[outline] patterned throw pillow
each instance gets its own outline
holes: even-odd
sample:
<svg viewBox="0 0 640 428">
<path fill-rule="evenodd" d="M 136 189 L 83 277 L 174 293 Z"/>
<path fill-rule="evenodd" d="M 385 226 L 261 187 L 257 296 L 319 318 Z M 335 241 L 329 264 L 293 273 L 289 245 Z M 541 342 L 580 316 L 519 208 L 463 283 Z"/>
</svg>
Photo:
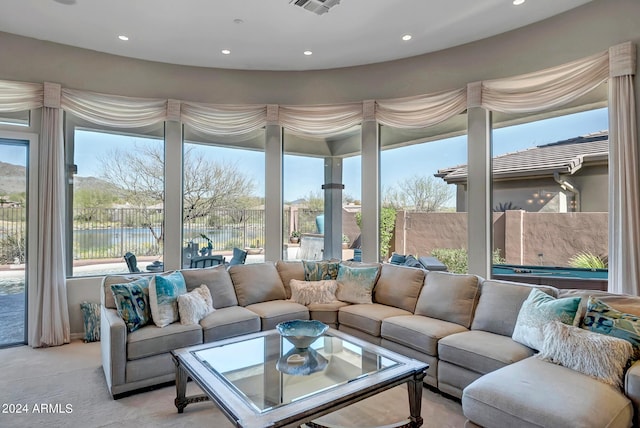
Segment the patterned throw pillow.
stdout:
<svg viewBox="0 0 640 428">
<path fill-rule="evenodd" d="M 593 332 L 564 324 L 558 321 L 553 321 L 545 325 L 543 330 L 544 336 L 542 350 L 536 357 L 577 371 L 618 388 L 622 387 L 623 376 L 629 360 L 633 353 L 633 349 L 630 343 L 622 339 Z"/>
<path fill-rule="evenodd" d="M 534 288 L 522 305 L 518 315 L 512 336 L 513 340 L 536 350 L 540 350 L 544 339 L 543 330 L 545 324 L 556 320 L 569 325 L 574 325 L 574 323 L 581 299 L 580 297 L 570 297 L 558 299 Z"/>
<path fill-rule="evenodd" d="M 335 302 L 336 298 L 335 294 L 337 290 L 338 284 L 336 280 L 310 281 L 302 281 L 294 279 L 290 279 L 291 296 L 291 300 L 302 305 L 317 304 L 321 304 Z"/>
<path fill-rule="evenodd" d="M 303 260 L 303 264 L 305 276 L 305 280 L 308 281 L 335 280 L 337 277 L 340 264 L 339 262 L 325 261 L 311 261 Z"/>
<path fill-rule="evenodd" d="M 187 293 L 186 284 L 183 275 L 179 270 L 165 275 L 157 275 L 152 278 L 149 287 L 149 298 L 153 322 L 159 327 L 164 327 L 174 322 L 179 320 L 179 314 L 177 300 L 178 296 Z"/>
<path fill-rule="evenodd" d="M 336 294 L 337 299 L 344 302 L 355 303 L 372 303 L 372 292 L 378 276 L 379 267 L 351 267 L 341 264 L 337 275 L 338 287 Z"/>
<path fill-rule="evenodd" d="M 100 341 L 100 304 L 96 303 L 90 303 L 85 301 L 79 304 L 83 315 L 84 327 L 84 343 Z"/>
<path fill-rule="evenodd" d="M 186 325 L 197 324 L 202 319 L 215 310 L 212 305 L 212 297 L 209 289 L 204 283 L 201 286 L 187 293 L 178 296 L 177 300 L 180 320 L 181 324 Z"/>
<path fill-rule="evenodd" d="M 128 332 L 132 332 L 147 324 L 151 319 L 151 314 L 149 302 L 149 282 L 148 278 L 142 278 L 128 283 L 120 284 L 113 284 L 110 286 L 115 302 L 118 313 L 125 322 Z"/>
<path fill-rule="evenodd" d="M 586 313 L 583 320 L 582 327 L 588 330 L 626 340 L 631 343 L 634 349 L 634 359 L 640 359 L 640 317 L 618 311 L 600 300 L 590 295 L 587 304 Z"/>
</svg>

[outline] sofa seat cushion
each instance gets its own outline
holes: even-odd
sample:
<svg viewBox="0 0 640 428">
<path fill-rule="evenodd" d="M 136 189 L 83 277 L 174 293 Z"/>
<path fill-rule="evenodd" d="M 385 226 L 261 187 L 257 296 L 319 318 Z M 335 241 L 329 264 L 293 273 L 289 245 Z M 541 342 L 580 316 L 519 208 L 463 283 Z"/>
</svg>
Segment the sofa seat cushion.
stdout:
<svg viewBox="0 0 640 428">
<path fill-rule="evenodd" d="M 471 331 L 449 335 L 441 339 L 438 344 L 438 353 L 439 359 L 468 369 L 483 374 L 488 373 L 531 356 L 535 351 L 513 340 L 509 337 L 482 331 Z"/>
<path fill-rule="evenodd" d="M 229 307 L 218 309 L 208 315 L 200 321 L 203 331 L 203 337 L 205 343 L 250 333 L 259 332 L 261 327 L 260 317 L 255 313 L 243 307 L 236 306 Z"/>
<path fill-rule="evenodd" d="M 387 318 L 383 320 L 381 330 L 381 336 L 385 339 L 392 341 L 434 357 L 438 355 L 437 351 L 438 341 L 444 337 L 453 334 L 468 331 L 466 328 L 456 323 L 444 321 L 438 319 L 415 315 L 405 315 Z"/>
<path fill-rule="evenodd" d="M 152 324 L 143 327 L 127 335 L 127 360 L 133 360 L 143 358 L 168 352 L 180 348 L 200 344 L 202 343 L 202 329 L 199 324 L 183 325 L 177 321 L 162 328 Z"/>
<path fill-rule="evenodd" d="M 462 399 L 463 414 L 472 422 L 486 428 L 499 427 L 551 427 L 555 428 L 570 427 L 631 427 L 633 410 L 630 400 L 614 388 L 573 370 L 532 357 L 525 359 L 493 372 L 479 378 L 464 389 Z"/>
<path fill-rule="evenodd" d="M 321 303 L 311 304 L 307 305 L 311 319 L 320 321 L 326 324 L 330 324 L 335 325 L 338 323 L 338 312 L 341 307 L 349 306 L 349 303 L 338 301 L 328 303 Z"/>
<path fill-rule="evenodd" d="M 392 317 L 406 315 L 413 315 L 408 311 L 390 306 L 375 303 L 373 304 L 356 304 L 347 306 L 340 308 L 338 318 L 339 324 L 347 326 L 364 332 L 376 337 L 380 337 L 382 321 L 387 318 Z"/>
<path fill-rule="evenodd" d="M 249 305 L 246 308 L 257 314 L 261 320 L 261 328 L 263 331 L 275 328 L 278 323 L 285 321 L 297 319 L 308 320 L 309 318 L 309 312 L 306 306 L 294 302 L 283 300 L 275 300 Z"/>
</svg>

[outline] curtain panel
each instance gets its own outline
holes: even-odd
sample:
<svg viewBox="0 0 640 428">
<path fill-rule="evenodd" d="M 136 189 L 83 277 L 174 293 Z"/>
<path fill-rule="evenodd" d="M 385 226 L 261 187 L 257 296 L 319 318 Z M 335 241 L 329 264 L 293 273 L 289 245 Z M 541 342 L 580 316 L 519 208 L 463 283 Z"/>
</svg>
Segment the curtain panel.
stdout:
<svg viewBox="0 0 640 428">
<path fill-rule="evenodd" d="M 43 106 L 44 88 L 42 83 L 30 83 L 0 80 L 0 112 L 13 112 L 29 110 L 39 108 Z"/>
<path fill-rule="evenodd" d="M 376 105 L 375 118 L 379 124 L 400 128 L 422 128 L 435 125 L 444 121 L 465 111 L 467 107 L 467 99 L 466 88 L 447 91 L 429 95 L 422 95 L 413 97 L 381 100 L 376 101 Z"/>
<path fill-rule="evenodd" d="M 609 65 L 608 55 L 606 51 L 589 57 L 544 70 L 518 76 L 500 79 L 483 81 L 481 106 L 492 111 L 508 113 L 525 113 L 536 112 L 564 105 L 591 91 L 606 80 L 609 75 L 608 69 Z"/>
<path fill-rule="evenodd" d="M 355 103 L 328 105 L 288 106 L 279 106 L 278 111 L 278 121 L 280 125 L 292 133 L 296 134 L 325 137 L 329 137 L 334 136 L 351 129 L 361 123 L 363 118 L 363 104 L 361 103 Z"/>
<path fill-rule="evenodd" d="M 267 119 L 267 105 L 216 105 L 197 103 L 182 101 L 180 109 L 180 117 L 183 124 L 188 125 L 200 132 L 207 134 L 226 136 L 240 136 L 252 133 L 261 129 L 266 125 Z"/>
</svg>

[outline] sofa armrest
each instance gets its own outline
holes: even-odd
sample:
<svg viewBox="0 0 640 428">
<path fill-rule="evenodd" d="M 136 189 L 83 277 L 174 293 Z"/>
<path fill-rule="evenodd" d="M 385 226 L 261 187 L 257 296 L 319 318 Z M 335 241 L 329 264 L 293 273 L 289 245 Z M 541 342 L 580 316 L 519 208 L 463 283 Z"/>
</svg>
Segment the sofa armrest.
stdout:
<svg viewBox="0 0 640 428">
<path fill-rule="evenodd" d="M 627 371 L 625 375 L 624 386 L 625 395 L 633 402 L 634 416 L 635 421 L 634 426 L 639 426 L 640 421 L 640 417 L 639 413 L 640 409 L 640 360 L 633 363 L 631 367 Z"/>
<path fill-rule="evenodd" d="M 127 358 L 126 354 L 127 332 L 126 326 L 123 320 L 115 309 L 106 308 L 102 305 L 101 310 L 101 350 L 102 364 L 106 379 L 110 392 L 112 391 L 113 386 L 120 385 L 125 383 L 125 370 Z"/>
</svg>

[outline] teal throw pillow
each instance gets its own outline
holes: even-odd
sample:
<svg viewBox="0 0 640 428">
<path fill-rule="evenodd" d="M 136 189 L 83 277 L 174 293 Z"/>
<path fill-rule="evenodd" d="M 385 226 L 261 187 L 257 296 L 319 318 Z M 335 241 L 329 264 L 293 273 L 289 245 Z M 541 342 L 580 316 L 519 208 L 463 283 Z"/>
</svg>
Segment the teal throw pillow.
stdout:
<svg viewBox="0 0 640 428">
<path fill-rule="evenodd" d="M 163 275 L 157 275 L 153 277 L 149 286 L 149 297 L 153 322 L 159 327 L 164 327 L 179 320 L 178 296 L 187 293 L 185 278 L 179 270 L 171 273 Z"/>
<path fill-rule="evenodd" d="M 304 273 L 305 277 L 305 281 L 311 281 L 334 280 L 337 278 L 340 263 L 325 260 L 321 261 L 311 261 L 303 260 Z"/>
<path fill-rule="evenodd" d="M 110 286 L 115 302 L 118 313 L 124 321 L 127 328 L 128 332 L 132 332 L 147 324 L 151 320 L 151 315 L 149 301 L 149 282 L 148 278 L 141 278 L 131 282 L 120 284 L 113 284 Z"/>
<path fill-rule="evenodd" d="M 84 329 L 84 343 L 92 342 L 100 341 L 100 304 L 96 303 L 90 303 L 85 301 L 79 304 L 83 315 Z"/>
<path fill-rule="evenodd" d="M 351 267 L 340 264 L 337 277 L 338 287 L 336 294 L 337 299 L 344 302 L 355 303 L 372 303 L 372 292 L 378 277 L 379 270 L 379 266 L 371 267 Z"/>
<path fill-rule="evenodd" d="M 522 305 L 518 315 L 512 336 L 513 340 L 538 351 L 542 349 L 544 338 L 544 326 L 548 323 L 554 321 L 559 321 L 568 325 L 574 325 L 581 299 L 580 297 L 570 297 L 558 299 L 534 288 Z"/>
<path fill-rule="evenodd" d="M 587 302 L 587 309 L 583 320 L 582 327 L 588 330 L 626 340 L 631 343 L 634 349 L 634 359 L 640 358 L 640 317 L 634 315 L 621 312 L 611 307 L 597 298 L 590 296 Z"/>
</svg>

